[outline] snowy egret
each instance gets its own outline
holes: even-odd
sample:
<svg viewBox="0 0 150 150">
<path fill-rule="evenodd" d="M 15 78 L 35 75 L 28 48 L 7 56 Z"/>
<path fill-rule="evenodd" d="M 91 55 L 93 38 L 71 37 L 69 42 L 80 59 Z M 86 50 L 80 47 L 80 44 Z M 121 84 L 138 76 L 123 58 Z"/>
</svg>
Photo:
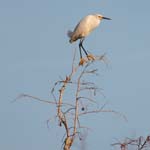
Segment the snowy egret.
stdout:
<svg viewBox="0 0 150 150">
<path fill-rule="evenodd" d="M 81 60 L 82 58 L 82 54 L 81 50 L 83 50 L 87 57 L 88 55 L 88 54 L 84 47 L 83 46 L 83 42 L 86 36 L 88 36 L 94 29 L 98 27 L 102 19 L 105 19 L 110 20 L 112 19 L 103 16 L 99 14 L 94 14 L 86 16 L 84 18 L 80 20 L 80 21 L 76 26 L 73 32 L 72 31 L 68 31 L 68 37 L 70 38 L 69 42 L 72 43 L 78 40 L 79 38 L 80 40 L 79 45 L 80 55 Z"/>
</svg>

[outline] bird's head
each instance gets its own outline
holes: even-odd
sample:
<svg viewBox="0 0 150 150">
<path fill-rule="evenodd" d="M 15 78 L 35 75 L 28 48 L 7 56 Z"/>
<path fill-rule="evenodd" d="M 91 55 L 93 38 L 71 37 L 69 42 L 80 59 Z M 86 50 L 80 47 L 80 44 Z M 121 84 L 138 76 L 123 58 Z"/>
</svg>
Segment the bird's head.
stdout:
<svg viewBox="0 0 150 150">
<path fill-rule="evenodd" d="M 105 17 L 104 16 L 100 14 L 96 14 L 96 17 L 100 20 L 104 19 L 109 20 L 111 20 L 111 18 Z"/>
</svg>

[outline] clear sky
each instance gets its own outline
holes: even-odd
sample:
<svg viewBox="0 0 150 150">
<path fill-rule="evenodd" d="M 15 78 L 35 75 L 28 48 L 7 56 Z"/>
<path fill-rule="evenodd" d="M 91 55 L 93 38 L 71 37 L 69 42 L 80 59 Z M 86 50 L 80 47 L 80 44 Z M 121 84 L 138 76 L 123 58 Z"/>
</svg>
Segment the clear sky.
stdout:
<svg viewBox="0 0 150 150">
<path fill-rule="evenodd" d="M 95 54 L 101 54 L 106 51 L 110 63 L 107 68 L 103 67 L 97 80 L 97 85 L 105 90 L 103 92 L 106 97 L 99 97 L 104 100 L 108 101 L 107 107 L 123 113 L 127 116 L 128 122 L 112 114 L 99 114 L 89 118 L 85 124 L 93 130 L 88 135 L 86 142 L 86 149 L 93 149 L 97 150 L 102 149 L 108 150 L 113 148 L 109 145 L 116 142 L 115 138 L 120 140 L 126 137 L 134 137 L 142 135 L 145 136 L 150 134 L 150 122 L 149 118 L 150 110 L 150 35 L 150 21 L 149 17 L 150 11 L 149 7 L 150 5 L 150 0 L 141 1 L 133 0 L 119 1 L 121 0 L 101 0 L 97 1 L 85 0 L 66 1 L 50 0 L 0 0 L 0 69 L 0 92 L 0 149 L 9 150 L 27 150 L 47 150 L 51 149 L 56 150 L 60 149 L 62 142 L 63 131 L 58 127 L 57 120 L 50 123 L 48 129 L 45 121 L 52 116 L 55 109 L 46 104 L 25 100 L 19 101 L 15 103 L 10 103 L 16 96 L 22 93 L 30 94 L 45 99 L 50 99 L 50 90 L 53 84 L 60 76 L 63 77 L 70 71 L 73 51 L 78 46 L 77 43 L 72 45 L 68 43 L 67 30 L 73 29 L 77 22 L 84 16 L 91 13 L 101 13 L 106 16 L 112 18 L 112 21 L 103 21 L 100 28 L 96 29 L 86 40 L 84 44 Z M 76 143 L 73 149 L 78 149 Z"/>
</svg>

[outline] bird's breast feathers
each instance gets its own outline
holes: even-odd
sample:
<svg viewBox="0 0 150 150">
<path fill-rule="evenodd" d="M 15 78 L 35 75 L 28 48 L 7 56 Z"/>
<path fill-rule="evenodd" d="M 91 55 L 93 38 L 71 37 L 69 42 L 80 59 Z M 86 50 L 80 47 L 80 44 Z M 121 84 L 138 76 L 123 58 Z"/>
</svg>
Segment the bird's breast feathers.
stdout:
<svg viewBox="0 0 150 150">
<path fill-rule="evenodd" d="M 83 36 L 86 36 L 97 27 L 98 27 L 98 26 L 100 22 L 100 20 L 98 20 L 95 16 L 91 15 L 90 15 L 88 16 L 87 16 L 80 21 L 78 25 L 78 28 L 82 30 L 79 32 L 83 34 Z"/>
<path fill-rule="evenodd" d="M 68 35 L 69 36 L 71 40 L 70 39 L 71 44 L 72 42 L 77 40 L 78 39 L 88 36 L 97 26 L 98 28 L 99 23 L 100 25 L 100 20 L 94 15 L 89 15 L 85 17 L 78 23 L 73 32 L 69 32 Z"/>
</svg>

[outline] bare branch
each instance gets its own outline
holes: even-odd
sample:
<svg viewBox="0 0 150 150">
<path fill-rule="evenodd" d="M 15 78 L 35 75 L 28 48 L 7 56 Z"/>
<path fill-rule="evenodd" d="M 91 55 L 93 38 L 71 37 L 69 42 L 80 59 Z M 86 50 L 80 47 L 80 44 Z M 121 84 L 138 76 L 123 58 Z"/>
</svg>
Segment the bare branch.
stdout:
<svg viewBox="0 0 150 150">
<path fill-rule="evenodd" d="M 39 101 L 44 103 L 55 104 L 53 105 L 58 105 L 58 103 L 53 101 L 46 100 L 38 98 L 38 97 L 26 94 L 20 94 L 19 96 L 15 98 L 12 102 L 14 102 L 22 98 L 31 98 L 33 100 Z M 75 106 L 72 104 L 67 103 L 63 102 L 62 105 L 67 105 L 73 107 Z"/>
<path fill-rule="evenodd" d="M 97 109 L 99 110 L 95 110 L 83 112 L 78 115 L 80 116 L 90 114 L 104 112 L 109 113 L 113 113 L 120 116 L 126 121 L 127 121 L 127 120 L 126 116 L 120 113 L 113 110 L 107 110 Z"/>
</svg>

